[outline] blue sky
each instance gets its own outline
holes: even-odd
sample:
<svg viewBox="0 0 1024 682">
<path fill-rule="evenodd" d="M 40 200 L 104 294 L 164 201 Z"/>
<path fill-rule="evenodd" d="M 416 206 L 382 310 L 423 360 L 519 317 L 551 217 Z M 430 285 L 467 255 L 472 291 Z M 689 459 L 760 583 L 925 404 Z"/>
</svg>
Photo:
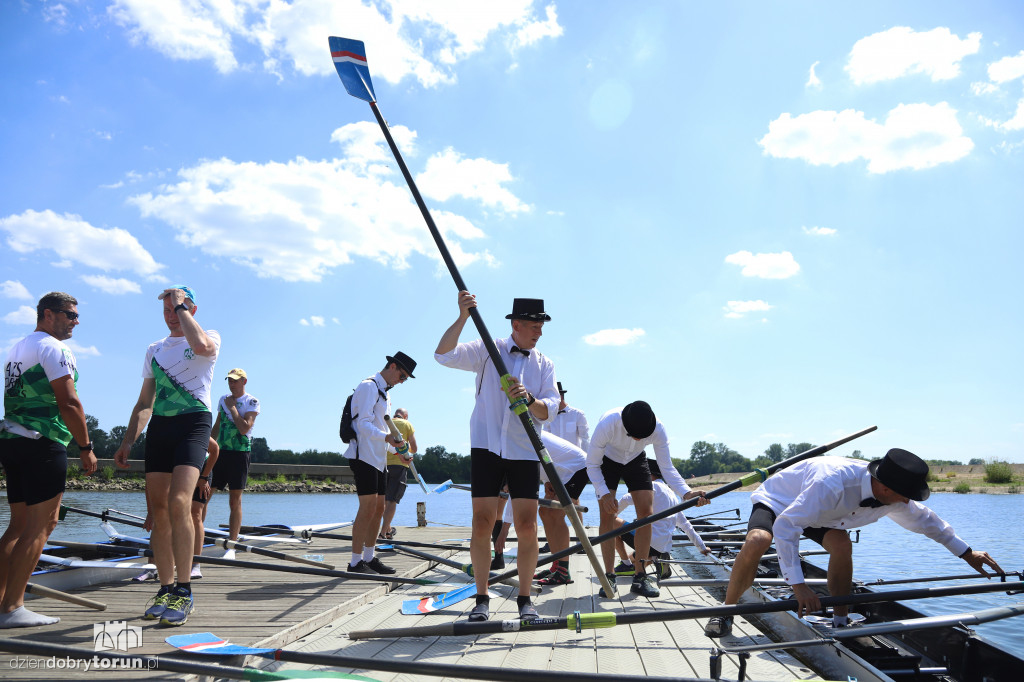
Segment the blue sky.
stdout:
<svg viewBox="0 0 1024 682">
<path fill-rule="evenodd" d="M 605 410 L 644 398 L 667 426 L 677 458 L 697 440 L 723 442 L 751 458 L 774 442 L 824 442 L 875 423 L 880 431 L 842 449 L 876 457 L 898 446 L 932 459 L 1024 458 L 1021 344 L 1021 219 L 1024 154 L 1024 22 L 1017 2 L 730 3 L 398 2 L 368 4 L 347 0 L 23 0 L 0 5 L 0 55 L 8 66 L 0 91 L 0 343 L 6 348 L 33 329 L 35 301 L 48 290 L 65 290 L 79 298 L 82 321 L 74 336 L 83 402 L 105 429 L 126 423 L 138 392 L 145 347 L 166 333 L 156 296 L 167 284 L 185 282 L 197 291 L 200 323 L 223 334 L 214 392 L 225 393 L 227 370 L 243 366 L 264 409 L 255 428 L 275 448 L 341 450 L 336 428 L 345 396 L 399 348 L 418 360 L 417 378 L 392 392 L 393 406 L 408 408 L 422 448 L 436 443 L 466 454 L 473 380 L 431 360 L 436 341 L 457 315 L 456 292 L 367 105 L 346 95 L 328 54 L 329 34 L 364 40 L 379 103 L 493 335 L 505 335 L 513 296 L 541 297 L 552 317 L 539 348 L 552 358 L 570 399 L 594 423 Z"/>
</svg>

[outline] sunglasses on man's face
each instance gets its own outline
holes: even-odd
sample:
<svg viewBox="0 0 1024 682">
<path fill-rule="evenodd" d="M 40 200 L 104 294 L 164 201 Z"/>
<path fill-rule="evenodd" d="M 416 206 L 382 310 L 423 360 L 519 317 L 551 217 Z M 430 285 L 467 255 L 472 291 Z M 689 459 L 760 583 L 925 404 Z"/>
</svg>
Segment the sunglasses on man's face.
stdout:
<svg viewBox="0 0 1024 682">
<path fill-rule="evenodd" d="M 63 313 L 70 321 L 74 321 L 79 318 L 79 314 L 76 312 L 60 309 L 49 309 L 55 312 Z"/>
</svg>

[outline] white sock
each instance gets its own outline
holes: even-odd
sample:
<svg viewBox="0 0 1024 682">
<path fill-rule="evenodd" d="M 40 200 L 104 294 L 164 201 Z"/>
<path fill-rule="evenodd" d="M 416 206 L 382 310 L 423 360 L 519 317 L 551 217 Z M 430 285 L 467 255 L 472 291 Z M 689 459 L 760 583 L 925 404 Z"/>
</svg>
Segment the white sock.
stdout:
<svg viewBox="0 0 1024 682">
<path fill-rule="evenodd" d="M 350 566 L 354 566 L 359 563 L 362 559 L 362 555 L 358 553 L 353 552 L 352 557 L 350 562 Z"/>
<path fill-rule="evenodd" d="M 375 552 L 375 546 L 372 545 L 368 547 L 364 547 L 362 554 L 362 560 L 368 563 L 374 558 Z"/>
<path fill-rule="evenodd" d="M 0 614 L 0 629 L 9 628 L 42 626 L 55 624 L 59 622 L 61 618 L 55 617 L 49 617 L 31 611 L 22 606 L 9 613 L 4 614 Z"/>
</svg>

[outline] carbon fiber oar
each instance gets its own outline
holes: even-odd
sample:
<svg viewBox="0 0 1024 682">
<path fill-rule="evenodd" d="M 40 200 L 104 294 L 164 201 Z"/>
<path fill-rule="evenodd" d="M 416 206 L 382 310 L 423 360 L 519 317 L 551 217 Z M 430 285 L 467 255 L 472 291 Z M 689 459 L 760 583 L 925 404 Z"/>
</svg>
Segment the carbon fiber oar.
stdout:
<svg viewBox="0 0 1024 682">
<path fill-rule="evenodd" d="M 351 631 L 348 635 L 350 639 L 393 638 L 399 637 L 480 635 L 507 632 L 565 629 L 578 631 L 642 623 L 778 612 L 797 610 L 798 600 L 791 599 L 764 603 L 649 611 L 585 613 L 576 613 L 568 617 L 476 622 L 460 621 L 428 626 Z M 888 602 L 1000 592 L 1012 593 L 1014 583 L 997 582 L 978 585 L 938 587 L 857 594 L 819 598 L 822 606 L 846 605 Z"/>
<path fill-rule="evenodd" d="M 329 48 L 337 71 L 348 94 L 368 103 L 396 160 L 458 291 L 469 291 L 425 203 L 377 105 L 368 68 L 365 47 L 362 41 L 329 36 Z M 602 564 L 586 537 L 585 527 L 566 490 L 531 418 L 525 397 L 514 401 L 509 397 L 511 410 L 518 416 L 548 478 L 589 559 L 607 595 L 614 594 L 614 587 L 605 575 Z M 510 388 L 512 379 L 476 306 L 470 310 L 470 315 L 505 390 Z"/>
<path fill-rule="evenodd" d="M 877 426 L 871 426 L 827 444 L 819 446 L 781 462 L 772 465 L 764 469 L 759 469 L 737 480 L 719 487 L 705 495 L 708 500 L 745 486 L 764 481 L 773 473 L 802 461 L 822 454 L 853 440 L 876 430 Z M 696 505 L 699 499 L 695 497 L 680 504 L 649 516 L 639 519 L 592 539 L 591 544 L 596 545 L 624 534 L 637 528 L 650 524 Z M 575 544 L 564 550 L 539 558 L 538 566 L 544 565 L 575 553 L 581 548 L 582 544 Z M 489 579 L 489 584 L 514 574 L 514 570 Z M 586 537 L 584 533 L 577 531 L 578 537 Z M 607 591 L 606 594 L 615 594 Z M 599 576 L 604 576 L 602 571 Z"/>
</svg>

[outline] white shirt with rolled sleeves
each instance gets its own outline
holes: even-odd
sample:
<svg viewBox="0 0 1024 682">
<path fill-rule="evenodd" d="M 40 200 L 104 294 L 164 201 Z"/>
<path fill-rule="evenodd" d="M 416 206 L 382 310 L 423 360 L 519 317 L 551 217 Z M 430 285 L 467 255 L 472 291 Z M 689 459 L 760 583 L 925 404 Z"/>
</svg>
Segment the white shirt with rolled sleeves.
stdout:
<svg viewBox="0 0 1024 682">
<path fill-rule="evenodd" d="M 553 434 L 587 451 L 589 447 L 590 438 L 589 433 L 589 426 L 583 411 L 568 405 L 564 410 L 559 410 L 554 418 L 544 425 L 544 430 Z"/>
<path fill-rule="evenodd" d="M 458 344 L 451 352 L 434 355 L 436 362 L 446 367 L 476 372 L 476 400 L 470 423 L 470 448 L 483 448 L 508 460 L 537 460 L 537 454 L 518 416 L 509 409 L 510 403 L 500 384 L 500 378 L 481 340 Z M 535 349 L 530 350 L 528 356 L 508 353 L 514 342 L 509 337 L 493 341 L 511 376 L 517 377 L 535 399 L 544 403 L 548 409 L 548 422 L 556 414 L 560 400 L 552 361 Z M 541 421 L 531 414 L 535 423 Z"/>
<path fill-rule="evenodd" d="M 386 466 L 386 447 L 385 438 L 390 432 L 386 427 L 384 416 L 391 413 L 390 400 L 387 391 L 388 385 L 379 372 L 370 379 L 362 381 L 356 388 L 352 398 L 351 409 L 353 417 L 352 425 L 358 437 L 350 442 L 344 456 L 349 459 L 358 459 L 383 472 Z M 379 391 L 384 393 L 387 398 L 381 398 Z"/>
<path fill-rule="evenodd" d="M 622 407 L 606 412 L 595 427 L 588 452 L 587 461 L 588 474 L 596 492 L 598 500 L 610 492 L 601 473 L 601 464 L 605 457 L 621 464 L 628 463 L 643 451 L 648 445 L 652 445 L 655 456 L 667 484 L 681 498 L 691 491 L 672 463 L 667 434 L 662 423 L 657 421 L 654 432 L 646 438 L 637 441 L 626 433 L 621 417 Z"/>
<path fill-rule="evenodd" d="M 968 548 L 968 544 L 957 536 L 952 527 L 927 507 L 917 501 L 862 508 L 860 502 L 873 496 L 867 461 L 831 456 L 822 456 L 803 461 L 771 476 L 751 496 L 752 503 L 760 503 L 770 507 L 777 516 L 773 529 L 783 579 L 790 585 L 804 583 L 804 576 L 800 567 L 798 542 L 804 528 L 831 528 L 843 530 L 865 526 L 887 516 L 906 529 L 922 534 L 940 543 L 957 557 Z"/>
<path fill-rule="evenodd" d="M 586 468 L 586 453 L 581 449 L 572 443 L 544 430 L 540 435 L 543 443 L 546 448 L 560 480 L 564 484 L 579 471 Z M 549 482 L 542 465 L 538 464 L 542 481 Z"/>
<path fill-rule="evenodd" d="M 651 548 L 663 553 L 669 553 L 671 549 L 675 527 L 683 530 L 699 551 L 703 552 L 708 548 L 702 539 L 696 532 L 682 511 L 676 514 L 652 523 Z M 656 514 L 681 504 L 681 500 L 661 479 L 653 481 L 653 491 L 654 495 L 653 512 Z M 632 495 L 628 493 L 617 500 L 619 513 L 628 507 L 633 505 Z"/>
</svg>

